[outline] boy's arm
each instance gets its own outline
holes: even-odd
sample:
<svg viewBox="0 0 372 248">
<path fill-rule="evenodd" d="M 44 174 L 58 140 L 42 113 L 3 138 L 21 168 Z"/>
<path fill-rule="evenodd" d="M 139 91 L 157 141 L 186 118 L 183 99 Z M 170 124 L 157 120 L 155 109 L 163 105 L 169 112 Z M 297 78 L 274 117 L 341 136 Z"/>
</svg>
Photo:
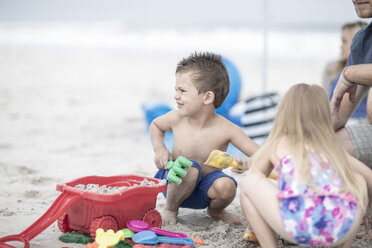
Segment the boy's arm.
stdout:
<svg viewBox="0 0 372 248">
<path fill-rule="evenodd" d="M 150 136 L 154 152 L 155 152 L 155 163 L 157 168 L 160 169 L 167 169 L 167 165 L 168 161 L 172 160 L 172 156 L 171 154 L 166 147 L 164 141 L 164 137 L 166 132 L 172 130 L 171 122 L 172 116 L 173 115 L 174 115 L 173 111 L 171 111 L 164 115 L 158 117 L 152 121 L 149 128 L 150 132 Z"/>
<path fill-rule="evenodd" d="M 258 150 L 259 146 L 252 140 L 248 137 L 240 127 L 236 125 L 231 123 L 231 127 L 229 129 L 231 130 L 230 139 L 231 144 L 232 144 L 238 149 L 242 152 L 249 157 L 251 156 Z M 241 173 L 248 169 L 250 166 L 251 161 L 250 158 L 243 158 L 245 159 L 235 158 L 238 163 L 243 165 L 244 170 L 233 169 L 232 171 L 236 173 Z"/>
<path fill-rule="evenodd" d="M 229 131 L 230 139 L 230 143 L 234 145 L 234 146 L 246 155 L 251 156 L 257 151 L 259 147 L 253 140 L 248 137 L 240 127 L 232 123 L 230 123 Z"/>
</svg>

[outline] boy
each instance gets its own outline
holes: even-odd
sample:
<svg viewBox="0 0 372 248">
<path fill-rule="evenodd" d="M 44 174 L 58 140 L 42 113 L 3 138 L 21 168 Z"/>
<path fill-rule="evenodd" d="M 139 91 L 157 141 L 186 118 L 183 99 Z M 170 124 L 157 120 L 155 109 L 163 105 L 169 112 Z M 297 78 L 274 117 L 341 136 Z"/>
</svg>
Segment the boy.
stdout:
<svg viewBox="0 0 372 248">
<path fill-rule="evenodd" d="M 207 213 L 213 218 L 239 225 L 241 219 L 236 215 L 228 212 L 224 209 L 232 202 L 235 196 L 237 184 L 235 180 L 218 169 L 204 164 L 212 150 L 216 149 L 226 151 L 230 142 L 249 157 L 258 149 L 258 145 L 245 135 L 241 128 L 214 112 L 220 107 L 228 94 L 230 85 L 228 72 L 220 56 L 209 52 L 195 53 L 184 59 L 177 65 L 176 74 L 175 98 L 178 110 L 171 111 L 166 114 L 155 119 L 150 126 L 150 134 L 155 154 L 155 164 L 159 170 L 155 177 L 165 179 L 167 174 L 167 162 L 182 156 L 192 160 L 193 164 L 191 168 L 187 169 L 187 174 L 179 185 L 172 183 L 168 184 L 166 195 L 166 209 L 162 215 L 164 224 L 175 224 L 179 207 L 198 209 L 203 209 L 207 207 Z M 168 151 L 164 143 L 164 136 L 166 131 L 173 131 L 174 139 L 172 154 Z"/>
</svg>

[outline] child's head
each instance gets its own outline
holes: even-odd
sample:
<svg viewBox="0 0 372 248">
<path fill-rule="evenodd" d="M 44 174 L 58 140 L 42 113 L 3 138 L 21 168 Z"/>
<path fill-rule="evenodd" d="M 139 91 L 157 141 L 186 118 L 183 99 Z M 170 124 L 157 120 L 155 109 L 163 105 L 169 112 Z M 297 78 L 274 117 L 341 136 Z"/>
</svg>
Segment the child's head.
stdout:
<svg viewBox="0 0 372 248">
<path fill-rule="evenodd" d="M 204 93 L 210 91 L 214 93 L 214 100 L 213 104 L 216 109 L 220 107 L 226 98 L 229 92 L 230 84 L 228 72 L 223 62 L 221 56 L 213 53 L 207 52 L 196 52 L 187 57 L 180 61 L 177 66 L 176 74 L 191 72 L 191 78 L 197 89 L 199 94 Z"/>
<path fill-rule="evenodd" d="M 324 89 L 318 85 L 298 84 L 291 87 L 282 98 L 277 111 L 273 128 L 265 145 L 253 157 L 254 163 L 257 163 L 264 154 L 268 153 L 267 148 L 270 147 L 276 150 L 281 140 L 285 137 L 288 143 L 287 152 L 294 157 L 295 164 L 296 176 L 309 185 L 316 188 L 310 170 L 309 161 L 307 153 L 311 151 L 317 152 L 320 156 L 321 163 L 329 161 L 340 177 L 345 191 L 349 191 L 359 200 L 363 199 L 359 191 L 360 187 L 346 157 L 346 153 L 337 140 L 332 124 L 329 101 L 326 93 Z"/>
<path fill-rule="evenodd" d="M 345 64 L 350 52 L 350 46 L 354 36 L 360 29 L 367 25 L 367 23 L 362 21 L 357 21 L 355 22 L 347 23 L 342 26 L 342 31 L 341 36 L 342 40 L 341 49 L 341 60 L 343 60 Z"/>
<path fill-rule="evenodd" d="M 298 139 L 303 139 L 307 142 L 315 142 L 326 134 L 333 133 L 330 109 L 327 95 L 324 89 L 317 85 L 297 84 L 289 89 L 283 97 L 278 107 L 274 126 L 272 131 L 280 133 L 280 135 L 284 135 Z"/>
</svg>

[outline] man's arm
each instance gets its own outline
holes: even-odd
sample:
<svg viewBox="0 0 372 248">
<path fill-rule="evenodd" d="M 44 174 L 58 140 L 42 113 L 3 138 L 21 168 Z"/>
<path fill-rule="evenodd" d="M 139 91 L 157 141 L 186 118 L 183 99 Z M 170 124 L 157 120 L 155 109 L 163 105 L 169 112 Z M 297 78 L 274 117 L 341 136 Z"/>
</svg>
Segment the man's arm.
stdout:
<svg viewBox="0 0 372 248">
<path fill-rule="evenodd" d="M 370 124 L 372 124 L 372 88 L 371 86 L 368 94 L 367 103 L 367 122 Z"/>
<path fill-rule="evenodd" d="M 372 86 L 372 63 L 368 63 L 370 64 L 361 64 L 349 66 L 345 69 L 345 76 L 351 81 L 358 84 L 368 85 Z"/>
<path fill-rule="evenodd" d="M 332 119 L 335 131 L 336 131 L 344 126 L 349 118 L 355 110 L 362 100 L 367 93 L 369 89 L 372 84 L 372 64 L 360 64 L 358 65 L 353 65 L 345 68 L 337 83 L 330 103 L 331 105 Z M 344 97 L 347 92 L 349 97 Z"/>
<path fill-rule="evenodd" d="M 369 86 L 363 85 L 359 85 L 358 84 L 356 93 L 354 102 L 353 102 L 347 97 L 343 95 L 343 98 L 340 104 L 339 110 L 338 114 L 333 111 L 336 111 L 332 109 L 332 103 L 333 97 L 331 101 L 332 120 L 333 126 L 335 131 L 336 131 L 345 126 L 348 120 L 352 115 L 361 102 L 368 91 Z"/>
</svg>

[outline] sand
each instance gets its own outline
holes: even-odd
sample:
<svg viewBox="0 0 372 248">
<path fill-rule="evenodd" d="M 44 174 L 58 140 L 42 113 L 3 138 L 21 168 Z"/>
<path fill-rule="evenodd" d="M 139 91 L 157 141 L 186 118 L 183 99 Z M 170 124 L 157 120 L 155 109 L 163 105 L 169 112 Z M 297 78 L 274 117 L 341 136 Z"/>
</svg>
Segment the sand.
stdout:
<svg viewBox="0 0 372 248">
<path fill-rule="evenodd" d="M 81 177 L 93 175 L 107 176 L 126 174 L 133 174 L 152 177 L 156 171 L 153 161 L 153 153 L 141 107 L 141 104 L 152 97 L 157 96 L 170 101 L 173 90 L 173 72 L 176 61 L 180 58 L 179 54 L 165 58 L 144 53 L 87 51 L 83 52 L 22 47 L 0 47 L 0 176 L 0 237 L 22 232 L 41 216 L 51 205 L 60 194 L 55 186 Z M 242 224 L 237 226 L 211 219 L 204 210 L 180 209 L 178 224 L 174 226 L 164 226 L 164 229 L 181 232 L 201 238 L 205 243 L 205 248 L 218 247 L 254 247 L 242 240 L 245 224 L 237 197 L 227 209 L 241 216 Z M 57 239 L 62 234 L 58 229 L 57 224 L 53 223 L 31 240 L 31 247 L 43 248 L 58 247 L 84 248 L 82 244 L 65 244 Z M 165 198 L 159 193 L 156 208 L 161 212 L 165 205 Z M 354 240 L 353 247 L 371 247 L 372 243 L 359 240 Z M 234 176 L 239 183 L 244 175 L 237 175 L 227 171 L 227 173 Z M 150 72 L 145 68 L 150 68 L 158 73 Z M 160 87 L 168 88 L 169 83 L 169 90 L 159 90 Z M 281 247 L 289 247 L 280 241 Z M 19 242 L 16 247 L 24 247 Z"/>
</svg>

